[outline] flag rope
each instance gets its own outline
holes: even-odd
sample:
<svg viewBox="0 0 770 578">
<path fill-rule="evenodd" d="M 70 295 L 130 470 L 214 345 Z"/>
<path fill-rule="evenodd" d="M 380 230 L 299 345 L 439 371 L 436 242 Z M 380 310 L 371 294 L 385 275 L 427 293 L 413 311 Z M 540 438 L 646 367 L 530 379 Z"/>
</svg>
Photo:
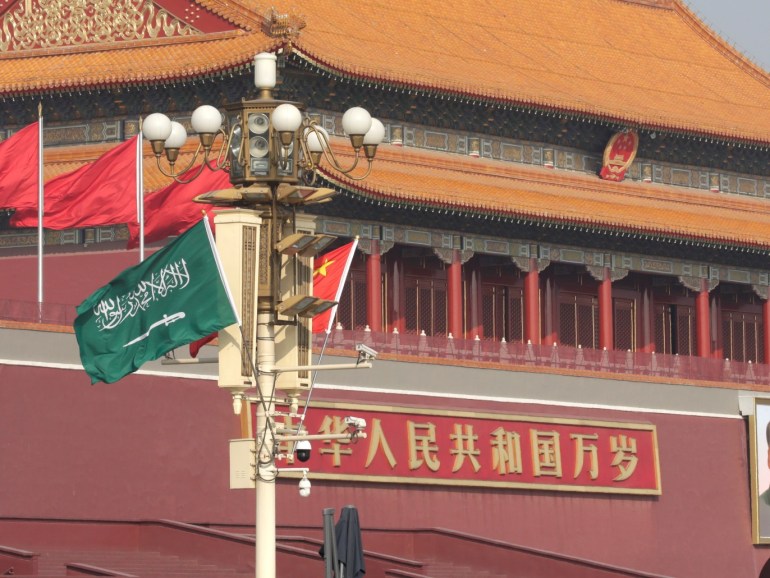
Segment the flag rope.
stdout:
<svg viewBox="0 0 770 578">
<path fill-rule="evenodd" d="M 308 408 L 309 408 L 316 379 L 318 374 L 318 370 L 313 372 L 304 409 L 297 428 L 298 435 L 300 432 L 305 420 Z M 322 361 L 329 339 L 331 332 L 327 329 L 326 334 L 321 350 L 319 354 L 318 363 L 320 365 Z M 292 449 L 292 455 L 294 452 L 295 443 Z"/>
</svg>

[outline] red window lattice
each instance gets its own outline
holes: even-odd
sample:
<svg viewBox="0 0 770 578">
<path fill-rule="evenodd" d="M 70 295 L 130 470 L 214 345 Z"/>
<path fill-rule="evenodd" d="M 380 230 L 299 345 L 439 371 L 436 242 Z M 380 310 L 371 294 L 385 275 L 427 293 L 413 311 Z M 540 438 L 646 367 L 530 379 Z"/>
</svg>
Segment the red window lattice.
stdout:
<svg viewBox="0 0 770 578">
<path fill-rule="evenodd" d="M 504 339 L 508 342 L 522 342 L 524 334 L 523 303 L 523 297 L 521 289 L 505 285 L 484 284 L 482 288 L 482 324 L 485 337 L 498 341 Z"/>
<path fill-rule="evenodd" d="M 656 351 L 660 353 L 687 355 L 694 355 L 696 351 L 695 312 L 692 306 L 660 303 L 655 305 L 655 343 Z"/>
<path fill-rule="evenodd" d="M 727 311 L 722 314 L 722 347 L 724 357 L 731 360 L 745 362 L 764 363 L 763 340 L 764 336 L 760 314 L 733 312 Z"/>
<path fill-rule="evenodd" d="M 597 349 L 599 345 L 599 321 L 598 298 L 588 295 L 562 293 L 559 299 L 559 339 L 562 344 L 577 347 Z"/>
<path fill-rule="evenodd" d="M 424 277 L 406 276 L 405 281 L 405 311 L 404 316 L 406 333 L 414 333 L 418 334 L 424 331 L 428 336 L 439 335 L 447 335 L 447 294 L 446 281 Z"/>
<path fill-rule="evenodd" d="M 636 339 L 636 302 L 632 299 L 616 299 L 613 300 L 614 344 L 614 348 L 621 351 L 635 351 L 637 346 Z"/>
</svg>

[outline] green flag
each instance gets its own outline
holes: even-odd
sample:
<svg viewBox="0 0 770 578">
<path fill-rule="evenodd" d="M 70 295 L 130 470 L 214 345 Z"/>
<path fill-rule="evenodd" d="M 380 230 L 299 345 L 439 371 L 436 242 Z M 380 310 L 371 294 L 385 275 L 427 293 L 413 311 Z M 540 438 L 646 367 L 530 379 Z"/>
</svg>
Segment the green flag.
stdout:
<svg viewBox="0 0 770 578">
<path fill-rule="evenodd" d="M 100 288 L 78 306 L 74 326 L 83 366 L 94 384 L 99 381 L 111 383 L 136 370 L 146 362 L 156 359 L 175 348 L 192 342 L 239 321 L 222 275 L 207 218 L 200 221 L 170 244 L 141 263 L 124 271 L 108 284 Z"/>
</svg>

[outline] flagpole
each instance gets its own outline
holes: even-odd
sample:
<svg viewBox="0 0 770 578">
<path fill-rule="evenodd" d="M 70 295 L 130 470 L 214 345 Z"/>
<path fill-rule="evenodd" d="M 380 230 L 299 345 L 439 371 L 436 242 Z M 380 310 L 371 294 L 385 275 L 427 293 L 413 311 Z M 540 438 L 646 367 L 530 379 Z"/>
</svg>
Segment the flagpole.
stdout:
<svg viewBox="0 0 770 578">
<path fill-rule="evenodd" d="M 318 370 L 313 372 L 310 384 L 309 383 L 308 393 L 302 415 L 297 428 L 297 432 L 300 433 L 302 429 L 311 400 L 314 387 L 318 373 Z M 325 338 L 317 362 L 320 366 L 329 340 L 329 338 L 331 332 L 327 329 Z M 296 446 L 296 442 L 292 448 L 292 454 Z"/>
<path fill-rule="evenodd" d="M 344 285 L 347 280 L 348 275 L 359 239 L 357 235 L 354 239 L 353 244 L 347 258 L 337 290 L 335 297 L 335 301 L 339 302 L 343 289 Z M 319 354 L 318 363 L 320 365 L 331 334 L 331 329 L 337 314 L 338 305 L 334 305 L 331 311 L 325 334 L 326 333 L 325 339 Z M 317 377 L 318 371 L 314 371 L 312 376 L 304 409 L 297 430 L 299 432 L 303 426 L 312 395 L 315 382 Z"/>
<path fill-rule="evenodd" d="M 43 221 L 44 207 L 43 163 L 43 126 L 42 103 L 41 101 L 38 106 L 38 122 L 39 126 L 38 137 L 38 295 L 39 313 L 42 317 L 43 291 L 43 261 L 44 239 Z"/>
<path fill-rule="evenodd" d="M 144 244 L 144 200 L 143 177 L 143 162 L 142 139 L 142 119 L 140 116 L 139 121 L 139 132 L 137 138 L 136 178 L 137 188 L 136 196 L 137 198 L 137 218 L 139 226 L 139 253 L 140 263 L 144 260 L 145 249 Z"/>
<path fill-rule="evenodd" d="M 351 249 L 348 255 L 336 293 L 334 301 L 337 302 L 332 308 L 326 330 L 327 336 L 330 332 L 337 312 L 338 305 L 343 289 L 343 287 L 347 279 L 349 271 L 357 246 L 359 239 L 357 235 L 353 241 Z"/>
<path fill-rule="evenodd" d="M 209 243 L 220 278 L 225 290 L 229 303 L 237 321 L 238 326 L 242 329 L 242 322 L 228 283 L 224 271 L 218 252 L 216 248 L 216 244 L 210 225 L 207 212 L 202 210 L 205 229 Z M 256 376 L 256 371 L 254 375 Z"/>
</svg>

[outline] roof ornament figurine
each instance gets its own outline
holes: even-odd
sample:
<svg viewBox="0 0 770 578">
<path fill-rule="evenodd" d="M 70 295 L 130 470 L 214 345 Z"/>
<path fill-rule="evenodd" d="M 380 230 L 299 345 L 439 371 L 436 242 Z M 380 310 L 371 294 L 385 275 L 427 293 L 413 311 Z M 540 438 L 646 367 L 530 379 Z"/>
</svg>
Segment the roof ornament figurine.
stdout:
<svg viewBox="0 0 770 578">
<path fill-rule="evenodd" d="M 287 43 L 289 51 L 291 46 L 298 38 L 301 30 L 306 27 L 306 21 L 303 16 L 293 13 L 279 13 L 272 7 L 265 15 L 265 20 L 263 26 L 264 33 L 273 38 L 279 38 Z"/>
</svg>

